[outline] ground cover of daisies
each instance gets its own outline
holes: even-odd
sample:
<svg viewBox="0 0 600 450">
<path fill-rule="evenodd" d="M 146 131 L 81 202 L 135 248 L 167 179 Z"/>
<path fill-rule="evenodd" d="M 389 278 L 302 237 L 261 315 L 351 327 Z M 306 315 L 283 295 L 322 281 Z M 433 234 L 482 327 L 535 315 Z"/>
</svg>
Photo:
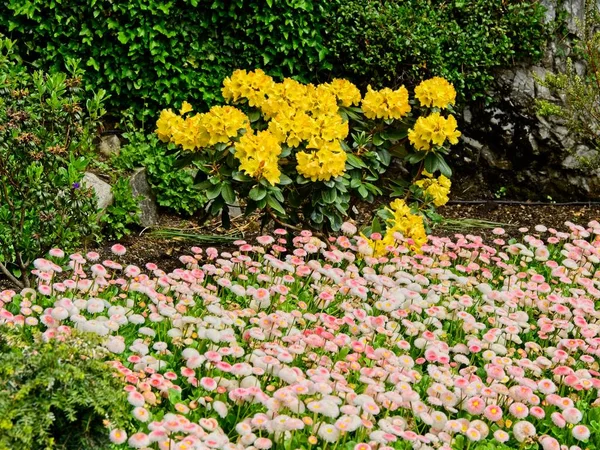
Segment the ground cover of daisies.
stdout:
<svg viewBox="0 0 600 450">
<path fill-rule="evenodd" d="M 486 244 L 479 236 L 457 235 L 454 239 L 431 237 L 420 253 L 409 251 L 410 243 L 399 244 L 385 257 L 370 257 L 371 248 L 350 223 L 344 226 L 345 235 L 323 241 L 306 231 L 293 238 L 281 230 L 252 242 L 238 242 L 238 251 L 220 254 L 215 248 L 192 248 L 191 255 L 180 257 L 184 267 L 167 274 L 150 262 L 144 268 L 119 266 L 118 259 L 127 249 L 114 245 L 115 261 L 98 262 L 95 253 L 67 255 L 57 249 L 36 262 L 37 289 L 0 292 L 0 322 L 8 326 L 42 330 L 44 339 L 63 339 L 75 330 L 103 335 L 116 376 L 121 377 L 131 409 L 130 429 L 106 429 L 115 448 L 184 449 L 464 449 L 599 449 L 600 329 L 600 224 L 594 220 L 585 227 L 566 222 L 565 232 L 539 226 L 525 233 L 520 243 L 505 242 L 499 229 L 495 241 Z"/>
</svg>

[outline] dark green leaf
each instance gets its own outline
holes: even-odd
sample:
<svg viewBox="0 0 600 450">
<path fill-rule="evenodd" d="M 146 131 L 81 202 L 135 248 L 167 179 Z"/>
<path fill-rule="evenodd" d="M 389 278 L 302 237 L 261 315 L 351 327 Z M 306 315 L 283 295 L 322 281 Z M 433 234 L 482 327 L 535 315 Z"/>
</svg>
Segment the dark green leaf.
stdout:
<svg viewBox="0 0 600 450">
<path fill-rule="evenodd" d="M 211 188 L 206 190 L 206 195 L 209 200 L 211 200 L 216 199 L 221 193 L 222 185 L 221 183 L 215 185 Z"/>
<path fill-rule="evenodd" d="M 249 195 L 249 196 L 252 200 L 257 201 L 262 200 L 267 194 L 267 189 L 261 185 L 257 185 L 250 190 Z"/>
<path fill-rule="evenodd" d="M 227 204 L 232 204 L 236 201 L 236 196 L 231 184 L 227 183 L 222 183 L 221 194 L 223 198 Z"/>
<path fill-rule="evenodd" d="M 358 157 L 354 155 L 351 153 L 347 153 L 347 162 L 351 167 L 360 168 L 365 168 L 367 167 L 365 163 Z"/>
<path fill-rule="evenodd" d="M 280 203 L 273 197 L 269 195 L 268 197 L 267 195 L 267 204 L 275 211 L 280 215 L 282 216 L 286 216 L 286 213 L 284 209 Z"/>
</svg>

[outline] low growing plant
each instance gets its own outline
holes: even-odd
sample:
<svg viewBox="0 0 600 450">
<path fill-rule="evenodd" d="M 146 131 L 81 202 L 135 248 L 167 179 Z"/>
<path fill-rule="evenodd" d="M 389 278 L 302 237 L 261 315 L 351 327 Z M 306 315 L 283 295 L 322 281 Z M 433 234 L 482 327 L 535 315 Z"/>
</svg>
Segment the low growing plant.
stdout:
<svg viewBox="0 0 600 450">
<path fill-rule="evenodd" d="M 193 215 L 202 209 L 206 202 L 206 197 L 201 190 L 194 187 L 194 177 L 198 169 L 192 165 L 188 167 L 180 167 L 177 163 L 180 151 L 176 150 L 174 144 L 171 149 L 162 145 L 155 134 L 147 134 L 142 130 L 131 130 L 123 134 L 128 143 L 121 148 L 119 155 L 114 158 L 112 162 L 117 168 L 125 170 L 132 170 L 139 167 L 145 167 L 149 182 L 156 197 L 157 203 L 161 206 L 178 214 Z"/>
<path fill-rule="evenodd" d="M 132 227 L 140 224 L 140 209 L 138 201 L 133 195 L 131 187 L 128 179 L 119 177 L 112 186 L 113 202 L 107 208 L 101 218 L 101 223 L 103 226 L 103 234 L 106 238 L 118 240 L 124 236 L 130 234 Z"/>
<path fill-rule="evenodd" d="M 37 256 L 56 246 L 72 249 L 97 233 L 95 198 L 92 191 L 83 187 L 81 181 L 88 162 L 85 155 L 91 147 L 92 137 L 104 109 L 105 91 L 99 91 L 84 102 L 80 86 L 82 73 L 76 60 L 67 60 L 69 74 L 59 73 L 28 72 L 14 52 L 15 42 L 0 37 L 0 271 L 19 286 L 28 286 L 30 265 Z"/>
<path fill-rule="evenodd" d="M 157 124 L 157 135 L 161 140 L 182 150 L 181 164 L 194 164 L 198 169 L 195 180 L 211 202 L 209 209 L 212 215 L 220 214 L 225 225 L 229 222 L 227 206 L 241 199 L 246 205 L 246 214 L 261 210 L 264 225 L 269 219 L 286 225 L 306 222 L 317 228 L 339 229 L 353 201 L 359 199 L 370 201 L 382 193 L 380 183 L 395 154 L 413 168 L 413 178 L 408 183 L 421 179 L 424 170 L 431 174 L 439 172 L 449 178 L 451 171 L 444 157 L 460 135 L 454 115 L 448 113 L 455 101 L 456 93 L 452 85 L 440 77 L 422 82 L 415 90 L 415 100 L 410 101 L 407 88 L 374 90 L 369 87 L 364 97 L 352 83 L 341 79 L 319 85 L 305 85 L 286 77 L 280 84 L 260 70 L 250 72 L 239 70 L 224 81 L 223 95 L 231 105 L 213 107 L 206 113 L 193 114 L 191 105 L 185 101 L 178 114 L 169 109 L 162 112 Z"/>
<path fill-rule="evenodd" d="M 99 346 L 101 339 L 94 335 L 76 333 L 71 330 L 65 332 L 64 327 L 55 330 L 55 338 L 30 330 L 1 326 L 0 331 L 0 450 L 29 449 L 33 450 L 68 449 L 90 449 L 104 450 L 110 446 L 106 429 L 107 425 L 122 427 L 127 425 L 129 412 L 122 383 L 100 358 L 108 353 Z M 30 290 L 27 297 L 35 299 L 35 292 Z"/>
</svg>

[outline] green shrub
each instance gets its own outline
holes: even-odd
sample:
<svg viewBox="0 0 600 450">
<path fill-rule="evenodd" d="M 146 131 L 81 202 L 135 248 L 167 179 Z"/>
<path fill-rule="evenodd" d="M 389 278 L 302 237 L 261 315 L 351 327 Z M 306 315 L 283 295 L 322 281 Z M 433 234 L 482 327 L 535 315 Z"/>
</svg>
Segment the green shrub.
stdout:
<svg viewBox="0 0 600 450">
<path fill-rule="evenodd" d="M 458 141 L 457 121 L 452 114 L 457 92 L 448 81 L 438 77 L 423 81 L 415 90 L 412 101 L 407 88 L 368 90 L 363 96 L 358 88 L 347 80 L 337 79 L 320 85 L 304 84 L 288 78 L 279 83 L 262 71 L 237 70 L 224 80 L 223 95 L 231 105 L 215 106 L 205 113 L 193 113 L 193 106 L 185 101 L 178 113 L 169 108 L 162 111 L 156 127 L 156 135 L 179 154 L 178 163 L 198 168 L 194 181 L 210 202 L 208 213 L 221 216 L 222 224 L 227 228 L 230 222 L 228 205 L 234 205 L 238 199 L 245 203 L 245 215 L 260 211 L 263 225 L 272 220 L 283 226 L 294 228 L 302 223 L 318 229 L 340 229 L 353 201 L 360 199 L 371 202 L 382 193 L 380 185 L 393 155 L 403 158 L 412 172 L 398 194 L 404 196 L 397 216 L 417 217 L 409 211 L 418 212 L 420 228 L 424 230 L 420 214 L 448 202 L 451 170 L 444 158 Z M 404 202 L 410 198 L 414 203 L 409 206 Z"/>
<path fill-rule="evenodd" d="M 123 136 L 128 142 L 122 147 L 118 156 L 114 157 L 112 164 L 118 169 L 130 171 L 139 167 L 145 167 L 149 182 L 156 197 L 158 205 L 179 214 L 192 215 L 198 212 L 206 204 L 206 196 L 199 190 L 194 187 L 194 177 L 198 169 L 197 166 L 181 167 L 177 164 L 178 157 L 181 152 L 177 150 L 173 146 L 169 147 L 162 145 L 154 134 L 147 135 L 142 130 L 125 132 Z"/>
<path fill-rule="evenodd" d="M 493 78 L 492 69 L 510 64 L 519 59 L 541 56 L 546 35 L 543 22 L 544 8 L 534 1 L 510 0 L 479 0 L 469 1 L 415 0 L 388 1 L 370 0 L 338 0 L 327 10 L 329 27 L 327 41 L 333 55 L 331 59 L 336 75 L 346 77 L 364 87 L 369 83 L 375 87 L 405 84 L 414 86 L 414 81 L 436 75 L 450 80 L 464 99 L 473 99 L 485 96 L 486 89 Z"/>
<path fill-rule="evenodd" d="M 97 335 L 74 336 L 62 335 L 57 330 L 47 330 L 43 337 L 40 333 L 32 337 L 24 330 L 11 329 L 4 326 L 0 330 L 0 450 L 27 449 L 35 450 L 40 449 L 105 449 L 110 447 L 107 430 L 103 422 L 110 421 L 113 425 L 122 427 L 127 424 L 129 412 L 122 384 L 99 358 L 102 350 Z M 60 339 L 48 339 L 48 332 L 56 333 Z"/>
<path fill-rule="evenodd" d="M 29 285 L 28 273 L 33 260 L 56 246 L 69 250 L 81 245 L 85 239 L 97 233 L 95 198 L 91 190 L 83 188 L 80 183 L 88 162 L 85 155 L 90 151 L 93 133 L 103 112 L 104 91 L 100 91 L 84 103 L 79 85 L 82 73 L 73 60 L 66 61 L 70 75 L 58 73 L 27 72 L 14 53 L 14 43 L 0 37 L 0 271 L 20 286 Z"/>
<path fill-rule="evenodd" d="M 179 0 L 140 0 L 133 2 L 101 0 L 91 2 L 87 0 L 56 1 L 38 0 L 8 0 L 0 3 L 0 31 L 21 40 L 21 53 L 26 59 L 46 68 L 61 68 L 61 62 L 67 57 L 80 58 L 88 67 L 85 78 L 86 87 L 105 89 L 112 94 L 111 106 L 115 109 L 127 109 L 134 102 L 139 114 L 147 107 L 154 112 L 162 105 L 175 103 L 191 97 L 208 106 L 220 98 L 219 86 L 223 78 L 237 67 L 267 67 L 272 74 L 296 75 L 304 79 L 313 78 L 318 70 L 327 70 L 330 66 L 325 60 L 327 47 L 323 40 L 323 3 L 316 0 L 269 0 L 260 2 Z"/>
</svg>

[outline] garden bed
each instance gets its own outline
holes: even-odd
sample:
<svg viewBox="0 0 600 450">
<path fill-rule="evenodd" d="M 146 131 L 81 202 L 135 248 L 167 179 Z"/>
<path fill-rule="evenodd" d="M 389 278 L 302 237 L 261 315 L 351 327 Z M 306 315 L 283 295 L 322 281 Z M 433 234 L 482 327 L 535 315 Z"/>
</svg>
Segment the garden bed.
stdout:
<svg viewBox="0 0 600 450">
<path fill-rule="evenodd" d="M 206 449 L 308 449 L 381 450 L 494 448 L 560 449 L 560 443 L 597 450 L 590 434 L 600 431 L 597 305 L 600 224 L 595 220 L 584 226 L 569 224 L 555 229 L 538 226 L 510 245 L 504 230 L 495 229 L 492 242 L 474 236 L 430 239 L 419 254 L 409 251 L 413 244 L 401 240 L 383 256 L 371 257 L 372 244 L 347 223 L 343 229 L 348 235 L 322 241 L 307 230 L 292 238 L 282 229 L 238 243 L 236 252 L 192 248 L 169 274 L 153 263 L 141 267 L 123 266 L 131 252 L 122 245 L 111 246 L 109 260 L 99 263 L 99 254 L 70 255 L 54 249 L 48 258 L 36 260 L 37 290 L 1 293 L 0 321 L 11 331 L 1 341 L 43 345 L 42 356 L 65 350 L 63 342 L 84 354 L 107 359 L 124 386 L 124 392 L 112 391 L 116 403 L 105 420 L 113 446 L 99 448 Z M 0 373 L 13 381 L 3 385 L 10 398 L 23 399 L 17 393 L 25 377 L 44 377 L 44 370 L 31 371 L 21 364 L 16 378 L 11 371 Z M 0 436 L 0 441 L 31 443 L 31 436 L 17 423 Z M 44 416 L 10 403 L 0 404 L 7 418 L 26 413 L 29 422 Z M 100 335 L 96 350 L 79 350 L 81 331 Z M 48 397 L 47 382 L 36 381 L 30 394 Z M 64 392 L 60 377 L 52 392 Z M 291 244 L 295 254 L 289 256 L 282 244 Z M 8 346 L 8 359 L 21 348 Z M 80 360 L 67 359 L 69 367 Z"/>
</svg>

